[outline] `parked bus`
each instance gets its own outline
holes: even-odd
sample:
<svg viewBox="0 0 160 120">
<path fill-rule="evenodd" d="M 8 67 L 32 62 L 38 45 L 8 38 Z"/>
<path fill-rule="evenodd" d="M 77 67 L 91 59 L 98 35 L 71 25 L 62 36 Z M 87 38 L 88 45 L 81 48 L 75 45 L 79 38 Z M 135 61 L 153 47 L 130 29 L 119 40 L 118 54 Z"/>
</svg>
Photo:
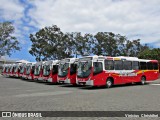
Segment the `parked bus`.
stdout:
<svg viewBox="0 0 160 120">
<path fill-rule="evenodd" d="M 2 73 L 0 73 L 4 76 L 6 76 L 7 72 L 6 70 L 7 70 L 8 65 L 6 64 L 4 64 L 2 69 Z"/>
<path fill-rule="evenodd" d="M 43 66 L 44 62 L 40 61 L 42 62 L 38 62 L 35 64 L 34 77 L 33 75 L 34 80 L 43 80 L 42 75 L 43 77 Z"/>
<path fill-rule="evenodd" d="M 11 64 L 7 64 L 6 71 L 6 76 L 9 77 L 10 69 Z"/>
<path fill-rule="evenodd" d="M 26 63 L 24 66 L 24 71 L 22 77 L 23 79 L 27 79 L 28 73 L 29 72 L 30 74 L 30 71 L 28 69 L 31 67 L 29 66 L 33 63 Z"/>
<path fill-rule="evenodd" d="M 9 70 L 9 77 L 13 77 L 14 75 L 15 64 L 11 64 Z"/>
<path fill-rule="evenodd" d="M 33 80 L 34 80 L 34 76 L 35 64 L 37 63 L 33 62 L 32 63 L 28 63 L 26 69 L 26 79 Z"/>
<path fill-rule="evenodd" d="M 57 80 L 58 78 L 58 83 L 68 83 L 74 85 L 76 85 L 76 74 L 78 59 L 76 58 L 68 58 L 61 60 L 59 64 L 58 72 L 58 76 Z"/>
<path fill-rule="evenodd" d="M 22 63 L 16 63 L 15 66 L 14 71 L 14 75 L 12 76 L 16 77 L 20 77 L 20 67 Z"/>
<path fill-rule="evenodd" d="M 20 77 L 22 78 L 23 74 L 24 74 L 26 70 L 25 66 L 26 68 L 26 63 L 21 63 L 19 67 L 20 71 L 19 76 Z"/>
<path fill-rule="evenodd" d="M 43 77 L 44 75 L 43 79 L 48 82 L 57 83 L 58 68 L 59 60 L 52 60 L 54 61 L 49 61 L 44 65 L 43 74 L 44 72 Z"/>
<path fill-rule="evenodd" d="M 112 86 L 113 85 L 131 83 L 138 83 L 142 84 L 142 85 L 146 83 L 146 81 L 150 81 L 158 79 L 158 61 L 156 60 L 151 60 L 139 59 L 135 57 L 122 57 L 124 56 L 117 57 L 113 57 L 95 56 L 90 56 L 88 57 L 80 58 L 78 63 L 77 78 L 77 84 L 87 85 L 96 86 L 101 86 L 106 85 L 108 88 Z"/>
<path fill-rule="evenodd" d="M 2 67 L 1 75 L 5 75 L 6 74 L 6 70 L 7 66 L 5 63 Z"/>
</svg>

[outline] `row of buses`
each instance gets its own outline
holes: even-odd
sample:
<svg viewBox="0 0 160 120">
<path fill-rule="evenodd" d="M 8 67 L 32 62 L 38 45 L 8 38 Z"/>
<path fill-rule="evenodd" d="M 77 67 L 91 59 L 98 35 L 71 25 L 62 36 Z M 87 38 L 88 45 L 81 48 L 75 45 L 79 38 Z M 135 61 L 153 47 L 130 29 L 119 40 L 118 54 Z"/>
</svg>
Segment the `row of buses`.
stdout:
<svg viewBox="0 0 160 120">
<path fill-rule="evenodd" d="M 139 59 L 136 57 L 126 57 L 124 56 L 114 57 L 98 56 L 94 55 L 96 56 L 88 56 L 80 58 L 68 58 L 60 60 L 54 60 L 37 62 L 23 63 L 17 63 L 8 65 L 4 65 L 2 73 L 3 76 L 17 77 L 25 79 L 43 81 L 54 83 L 65 83 L 75 85 L 80 85 L 101 86 L 105 86 L 109 88 L 113 85 L 132 83 L 138 83 L 143 85 L 144 84 L 148 81 L 150 81 L 157 80 L 159 76 L 159 67 L 158 62 L 157 60 L 153 60 Z"/>
</svg>

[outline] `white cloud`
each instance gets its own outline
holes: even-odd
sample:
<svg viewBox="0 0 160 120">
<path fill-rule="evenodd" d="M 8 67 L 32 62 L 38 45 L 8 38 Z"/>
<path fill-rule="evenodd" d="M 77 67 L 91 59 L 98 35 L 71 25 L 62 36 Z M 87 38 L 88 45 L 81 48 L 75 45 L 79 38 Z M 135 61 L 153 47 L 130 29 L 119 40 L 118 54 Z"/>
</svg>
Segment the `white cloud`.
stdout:
<svg viewBox="0 0 160 120">
<path fill-rule="evenodd" d="M 143 35 L 142 36 L 138 36 L 142 39 L 142 43 L 148 42 L 147 43 L 155 41 L 159 39 L 160 39 L 159 35 L 157 34 L 156 34 L 160 27 L 160 16 L 158 16 L 158 15 L 160 11 L 160 1 L 158 0 L 133 0 L 135 1 L 123 0 L 119 1 L 117 0 L 111 1 L 113 0 L 73 0 L 75 1 L 67 0 L 48 0 L 46 1 L 40 0 L 36 1 L 31 1 L 30 3 L 34 5 L 35 7 L 29 11 L 29 14 L 34 21 L 35 22 L 31 23 L 37 25 L 38 28 L 40 28 L 54 24 L 58 25 L 64 32 L 78 31 L 83 32 L 90 32 L 95 33 L 101 31 L 109 31 L 122 34 L 128 36 L 133 36 L 139 34 Z M 156 35 L 152 36 L 153 32 Z M 141 37 L 143 36 L 148 36 L 146 37 Z"/>
<path fill-rule="evenodd" d="M 3 19 L 8 20 L 16 20 L 24 16 L 23 15 L 24 8 L 21 3 L 17 0 L 1 0 L 0 4 L 1 16 Z"/>
<path fill-rule="evenodd" d="M 22 18 L 26 17 L 25 16 L 24 14 L 25 6 L 18 1 L 20 0 L 1 0 L 0 4 L 0 8 L 1 12 L 0 13 L 2 19 L 3 17 L 3 20 L 8 21 L 13 21 L 13 24 L 15 28 L 15 31 L 13 35 L 17 37 L 19 41 L 22 45 L 26 43 L 26 41 L 24 39 L 24 34 L 27 32 L 23 31 L 22 32 L 23 24 Z"/>
<path fill-rule="evenodd" d="M 101 31 L 119 33 L 126 36 L 130 38 L 128 39 L 140 38 L 142 43 L 149 43 L 154 42 L 160 40 L 160 36 L 158 32 L 160 27 L 160 15 L 159 17 L 160 9 L 160 0 L 131 0 L 133 1 L 125 0 L 31 0 L 27 1 L 25 5 L 20 3 L 18 0 L 1 0 L 0 5 L 0 14 L 3 19 L 10 20 L 15 20 L 16 32 L 15 34 L 20 37 L 23 38 L 24 35 L 29 34 L 30 28 L 25 25 L 24 26 L 24 22 L 39 29 L 46 26 L 57 25 L 65 32 L 72 32 L 77 31 L 85 33 L 96 33 Z M 24 11 L 30 5 L 34 5 L 28 11 L 25 16 Z M 26 43 L 22 39 L 22 43 L 24 44 Z M 22 22 L 21 17 L 24 21 Z"/>
</svg>

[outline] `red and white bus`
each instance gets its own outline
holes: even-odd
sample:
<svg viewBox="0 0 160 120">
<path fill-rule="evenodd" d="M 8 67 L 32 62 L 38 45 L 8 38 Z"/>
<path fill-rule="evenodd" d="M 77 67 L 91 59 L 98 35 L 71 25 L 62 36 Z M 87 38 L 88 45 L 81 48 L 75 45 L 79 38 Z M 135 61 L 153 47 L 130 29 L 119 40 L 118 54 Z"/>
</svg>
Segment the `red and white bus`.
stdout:
<svg viewBox="0 0 160 120">
<path fill-rule="evenodd" d="M 14 75 L 12 76 L 16 77 L 20 77 L 20 67 L 22 63 L 16 63 L 15 66 L 14 71 Z"/>
<path fill-rule="evenodd" d="M 26 63 L 21 63 L 19 66 L 20 72 L 19 73 L 19 77 L 21 77 L 21 79 L 26 70 L 25 67 L 26 67 Z"/>
<path fill-rule="evenodd" d="M 67 58 L 62 60 L 61 60 L 59 64 L 58 70 L 58 74 L 57 79 L 58 83 L 66 83 L 74 85 L 76 85 L 76 72 L 77 68 L 78 58 Z"/>
<path fill-rule="evenodd" d="M 77 76 L 77 84 L 87 85 L 96 86 L 101 86 L 106 85 L 108 88 L 112 86 L 113 85 L 131 83 L 136 83 L 145 84 L 147 80 L 148 81 L 152 81 L 158 79 L 158 72 L 159 70 L 158 65 L 158 61 L 156 60 L 151 60 L 139 59 L 135 57 L 122 57 L 124 56 L 117 57 L 113 57 L 95 56 L 87 56 L 89 57 L 80 58 L 78 63 Z"/>
<path fill-rule="evenodd" d="M 14 70 L 16 66 L 14 65 L 16 64 L 11 64 L 9 67 L 9 77 L 13 77 L 14 75 Z"/>
<path fill-rule="evenodd" d="M 6 69 L 6 74 L 4 74 L 8 77 L 9 77 L 10 69 L 11 64 L 7 64 Z"/>
<path fill-rule="evenodd" d="M 8 67 L 8 64 L 4 64 L 2 69 L 2 73 L 0 73 L 4 76 L 6 76 Z"/>
<path fill-rule="evenodd" d="M 29 63 L 26 63 L 24 67 L 24 71 L 22 77 L 24 79 L 28 79 L 29 75 L 31 71 L 30 72 L 32 63 L 31 62 L 27 62 Z"/>
<path fill-rule="evenodd" d="M 50 62 L 48 61 L 44 66 L 43 73 L 46 75 L 42 75 L 45 77 L 43 79 L 47 81 L 47 82 L 56 83 L 57 83 L 58 70 L 59 60 L 54 60 Z M 48 70 L 50 72 L 44 72 Z"/>
<path fill-rule="evenodd" d="M 37 62 L 35 65 L 34 73 L 33 78 L 35 80 L 43 80 L 43 76 L 42 78 L 43 74 L 43 66 L 44 62 L 40 61 L 42 62 Z"/>
<path fill-rule="evenodd" d="M 33 80 L 34 80 L 34 76 L 35 64 L 37 63 L 33 62 L 31 63 L 27 63 L 26 70 L 26 79 Z"/>
</svg>

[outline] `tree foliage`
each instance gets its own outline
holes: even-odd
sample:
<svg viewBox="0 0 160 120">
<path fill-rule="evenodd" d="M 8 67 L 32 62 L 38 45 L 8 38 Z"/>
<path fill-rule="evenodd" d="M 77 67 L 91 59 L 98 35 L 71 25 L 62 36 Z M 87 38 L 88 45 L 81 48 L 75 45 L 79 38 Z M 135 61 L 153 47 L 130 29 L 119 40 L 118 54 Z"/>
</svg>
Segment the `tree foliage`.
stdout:
<svg viewBox="0 0 160 120">
<path fill-rule="evenodd" d="M 160 48 L 148 49 L 150 48 L 146 49 L 139 54 L 138 57 L 143 59 L 147 59 L 158 60 L 160 64 Z"/>
<path fill-rule="evenodd" d="M 82 55 L 80 56 L 88 55 L 92 54 L 92 45 L 94 44 L 92 40 L 92 36 L 93 37 L 91 34 L 87 34 L 83 35 L 79 32 L 73 32 L 71 33 L 67 33 L 67 36 L 70 42 L 69 46 L 71 47 L 69 47 L 71 54 L 72 52 L 72 56 L 74 56 L 74 54 L 77 58 L 77 55 Z"/>
<path fill-rule="evenodd" d="M 77 57 L 78 55 L 82 56 L 87 55 L 92 55 L 96 54 L 96 55 L 117 56 L 133 56 L 137 57 L 140 52 L 143 51 L 149 47 L 144 46 L 140 43 L 140 39 L 132 40 L 133 41 L 126 39 L 128 38 L 119 34 L 115 34 L 111 32 L 98 32 L 98 33 L 94 35 L 90 34 L 83 34 L 82 36 L 81 32 L 79 32 L 63 33 L 60 29 L 60 28 L 55 25 L 53 25 L 53 26 L 40 29 L 36 34 L 30 34 L 30 39 L 32 42 L 32 46 L 30 51 L 28 52 L 34 56 L 35 56 L 37 61 L 53 59 L 62 59 L 68 57 Z"/>
<path fill-rule="evenodd" d="M 53 59 L 61 59 L 66 57 L 70 57 L 70 53 L 66 53 L 66 51 L 68 47 L 69 42 L 66 40 L 68 40 L 66 35 L 62 32 L 61 32 L 60 28 L 58 28 L 55 24 L 54 26 L 48 27 L 46 27 L 38 31 L 35 35 L 31 34 L 30 35 L 30 39 L 32 42 L 32 46 L 30 51 L 28 52 L 32 55 L 35 56 L 37 61 Z"/>
<path fill-rule="evenodd" d="M 19 43 L 17 39 L 17 38 L 12 35 L 14 32 L 14 27 L 11 22 L 2 22 L 4 23 L 0 23 L 0 56 L 9 55 L 10 57 L 11 53 L 12 52 L 16 50 L 20 50 Z"/>
<path fill-rule="evenodd" d="M 124 43 L 126 39 L 125 37 L 118 35 L 120 34 L 116 35 L 114 33 L 110 32 L 99 32 L 94 36 L 95 38 L 95 43 L 96 43 L 93 52 L 94 50 L 94 54 L 100 55 L 104 55 L 113 56 L 121 55 L 124 54 L 119 51 L 122 49 L 124 49 Z"/>
<path fill-rule="evenodd" d="M 125 36 L 121 36 L 120 34 L 115 34 L 111 32 L 101 32 L 97 33 L 94 37 L 95 37 L 95 47 L 93 51 L 94 51 L 94 54 L 102 55 L 115 56 L 136 56 L 134 57 L 138 56 L 139 53 L 143 47 L 144 46 L 140 44 L 140 39 L 134 40 L 131 41 L 126 38 Z"/>
</svg>

